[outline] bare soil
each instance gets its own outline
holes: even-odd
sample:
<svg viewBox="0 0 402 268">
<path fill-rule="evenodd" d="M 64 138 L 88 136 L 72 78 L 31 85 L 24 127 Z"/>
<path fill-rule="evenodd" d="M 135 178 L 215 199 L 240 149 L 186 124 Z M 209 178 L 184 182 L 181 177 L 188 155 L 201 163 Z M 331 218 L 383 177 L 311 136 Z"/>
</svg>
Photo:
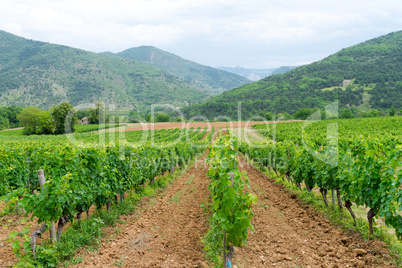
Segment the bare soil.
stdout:
<svg viewBox="0 0 402 268">
<path fill-rule="evenodd" d="M 13 214 L 9 215 L 6 215 L 0 218 L 0 267 L 11 267 L 18 261 L 14 254 L 11 247 L 11 242 L 8 242 L 9 234 L 13 231 L 21 233 L 26 226 L 30 229 L 29 234 L 30 234 L 37 228 L 41 227 L 41 225 L 37 224 L 37 220 L 31 221 L 26 221 L 22 219 L 26 218 L 21 214 Z M 49 238 L 49 234 L 50 233 L 46 232 L 37 241 L 37 244 L 44 240 Z M 21 243 L 23 239 L 19 237 Z"/>
<path fill-rule="evenodd" d="M 246 122 L 187 122 L 189 123 L 183 122 L 178 122 L 156 123 L 147 123 L 129 124 L 122 130 L 118 130 L 121 131 L 144 130 L 153 130 L 183 128 L 188 128 L 192 127 L 196 128 L 200 127 L 202 128 L 207 127 L 208 130 L 212 129 L 213 126 L 215 129 L 219 129 L 220 127 L 225 128 L 228 126 L 230 129 L 237 128 L 249 128 L 253 125 L 257 124 L 272 123 L 279 123 L 294 122 L 292 121 L 270 121 L 266 122 L 262 121 L 248 121 Z"/>
<path fill-rule="evenodd" d="M 249 235 L 247 247 L 235 249 L 234 264 L 238 267 L 394 267 L 380 258 L 390 258 L 385 248 L 385 244 L 379 241 L 366 243 L 362 240 L 361 235 L 353 232 L 346 233 L 335 226 L 311 207 L 302 203 L 295 195 L 283 189 L 283 185 L 277 183 L 250 165 L 241 157 L 239 166 L 241 170 L 246 171 L 250 180 L 251 190 L 258 198 L 258 203 L 253 209 L 255 214 L 252 221 L 255 231 Z"/>
<path fill-rule="evenodd" d="M 249 267 L 395 267 L 385 260 L 389 257 L 384 243 L 378 241 L 364 242 L 358 233 L 341 231 L 311 207 L 302 203 L 295 194 L 290 193 L 265 175 L 245 162 L 244 158 L 240 157 L 240 169 L 246 171 L 250 180 L 251 187 L 250 191 L 257 195 L 259 203 L 252 208 L 255 214 L 252 223 L 256 232 L 250 234 L 247 247 L 236 249 L 232 268 Z M 90 253 L 82 249 L 77 255 L 83 256 L 83 262 L 75 267 L 210 267 L 204 256 L 203 246 L 199 240 L 208 230 L 207 216 L 200 206 L 202 202 L 208 202 L 210 193 L 208 189 L 209 180 L 206 175 L 208 168 L 205 163 L 206 153 L 164 190 L 159 190 L 156 197 L 144 198 L 139 204 L 136 213 L 121 217 L 122 222 L 113 227 L 107 227 L 105 231 L 107 235 L 103 239 L 99 251 Z M 0 267 L 11 267 L 16 261 L 11 246 L 6 240 L 10 231 L 21 231 L 24 226 L 31 226 L 31 232 L 38 226 L 33 222 L 21 223 L 21 215 L 10 215 L 0 219 L 0 227 L 9 226 L 0 230 Z M 38 242 L 49 237 L 47 232 Z"/>
<path fill-rule="evenodd" d="M 360 235 L 353 232 L 348 233 L 340 230 L 312 208 L 298 200 L 297 196 L 283 189 L 282 185 L 276 183 L 240 158 L 240 169 L 246 171 L 250 180 L 251 187 L 250 191 L 257 195 L 259 202 L 253 209 L 255 214 L 252 223 L 255 229 L 255 233 L 250 234 L 247 247 L 236 249 L 233 263 L 236 268 L 245 267 L 396 267 L 385 261 L 389 256 L 384 243 L 377 241 L 364 243 Z M 78 267 L 114 267 L 118 264 L 124 267 L 211 267 L 204 258 L 200 239 L 207 230 L 207 217 L 203 214 L 200 204 L 208 200 L 209 192 L 207 188 L 209 181 L 206 175 L 205 155 L 197 165 L 189 169 L 186 174 L 169 187 L 166 192 L 161 192 L 156 199 L 147 199 L 142 201 L 140 215 L 126 217 L 127 223 L 120 226 L 122 233 L 112 240 L 104 243 L 99 252 L 85 255 L 84 260 Z"/>
<path fill-rule="evenodd" d="M 206 153 L 182 176 L 174 181 L 165 191 L 160 191 L 156 198 L 144 198 L 138 206 L 138 214 L 122 217 L 126 224 L 121 224 L 116 227 L 122 232 L 110 241 L 103 241 L 102 245 L 98 252 L 85 254 L 84 261 L 76 267 L 116 267 L 117 263 L 123 267 L 208 267 L 207 263 L 203 256 L 203 246 L 200 240 L 208 228 L 208 217 L 200 206 L 202 202 L 208 201 L 209 192 L 208 187 L 209 182 L 205 174 L 208 168 L 205 164 Z"/>
<path fill-rule="evenodd" d="M 17 213 L 10 214 L 0 217 L 0 268 L 5 267 L 11 267 L 18 261 L 14 254 L 11 247 L 12 241 L 8 241 L 9 236 L 11 232 L 22 233 L 25 228 L 29 228 L 29 235 L 31 235 L 34 230 L 43 226 L 43 224 L 38 224 L 36 216 L 33 220 L 30 220 L 32 214 L 25 215 L 21 210 Z M 44 241 L 48 240 L 50 237 L 49 231 L 48 231 L 39 236 L 35 244 L 40 245 Z M 95 213 L 96 207 L 91 205 L 89 212 L 90 216 Z M 0 202 L 0 211 L 2 211 L 8 206 L 4 202 Z M 21 236 L 17 236 L 17 238 L 20 242 L 21 245 L 24 241 L 24 240 Z M 64 228 L 65 229 L 70 226 L 70 223 L 67 223 Z M 85 214 L 84 212 L 83 217 L 86 218 Z M 56 227 L 57 229 L 57 222 Z"/>
</svg>

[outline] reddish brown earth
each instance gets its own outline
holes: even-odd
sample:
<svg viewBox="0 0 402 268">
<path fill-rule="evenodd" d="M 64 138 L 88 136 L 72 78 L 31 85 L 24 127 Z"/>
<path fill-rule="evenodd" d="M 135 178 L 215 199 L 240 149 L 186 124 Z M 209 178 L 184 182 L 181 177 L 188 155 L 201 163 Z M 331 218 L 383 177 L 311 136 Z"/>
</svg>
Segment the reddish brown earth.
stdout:
<svg viewBox="0 0 402 268">
<path fill-rule="evenodd" d="M 37 224 L 37 220 L 31 221 L 27 220 L 22 213 L 18 214 L 14 214 L 6 215 L 0 218 L 0 267 L 11 267 L 18 261 L 14 254 L 11 247 L 11 242 L 8 242 L 9 234 L 13 231 L 18 232 L 22 232 L 24 228 L 28 227 L 30 229 L 29 233 L 31 234 L 35 229 L 41 227 L 41 225 Z M 49 233 L 47 232 L 41 236 L 43 237 L 37 240 L 37 243 L 49 238 Z M 2 211 L 6 206 L 4 202 L 0 202 L 0 211 Z M 22 244 L 23 239 L 20 237 L 17 237 Z"/>
<path fill-rule="evenodd" d="M 11 243 L 7 242 L 10 232 L 13 231 L 21 232 L 24 227 L 28 226 L 28 223 L 21 223 L 22 217 L 18 215 L 15 214 L 11 215 L 4 216 L 0 218 L 0 267 L 11 267 L 17 260 L 12 252 Z M 0 211 L 5 207 L 4 203 L 0 203 Z"/>
<path fill-rule="evenodd" d="M 379 242 L 364 243 L 359 234 L 342 232 L 316 211 L 298 200 L 296 195 L 288 192 L 253 167 L 245 163 L 241 157 L 240 165 L 242 170 L 246 171 L 250 180 L 251 190 L 260 199 L 254 209 L 253 223 L 256 232 L 250 235 L 247 247 L 236 249 L 233 263 L 235 267 L 394 267 L 381 259 L 389 257 L 383 243 Z M 209 193 L 207 187 L 209 179 L 205 176 L 207 169 L 202 159 L 197 165 L 189 169 L 185 175 L 177 180 L 165 192 L 159 193 L 157 199 L 143 200 L 140 215 L 126 217 L 127 224 L 119 226 L 123 232 L 110 242 L 104 243 L 99 252 L 86 255 L 79 267 L 114 267 L 119 263 L 124 267 L 209 267 L 208 261 L 204 260 L 200 238 L 207 230 L 207 220 L 200 207 L 201 202 L 207 201 Z M 143 248 L 139 245 L 143 242 Z"/>
<path fill-rule="evenodd" d="M 393 267 L 390 263 L 384 261 L 388 256 L 383 243 L 376 241 L 364 243 L 361 236 L 352 232 L 348 233 L 340 230 L 312 208 L 299 201 L 296 195 L 288 192 L 259 171 L 248 165 L 240 157 L 240 168 L 247 172 L 251 186 L 250 191 L 257 195 L 258 203 L 253 209 L 255 214 L 252 223 L 256 232 L 250 234 L 247 247 L 235 249 L 234 267 L 382 267 Z M 104 230 L 107 236 L 102 239 L 102 245 L 97 252 L 89 253 L 82 250 L 76 255 L 82 255 L 84 261 L 76 267 L 211 267 L 204 257 L 203 246 L 200 241 L 208 227 L 207 217 L 200 206 L 202 202 L 208 201 L 210 193 L 208 189 L 209 180 L 206 175 L 207 169 L 204 155 L 163 191 L 159 191 L 156 197 L 144 198 L 140 203 L 136 213 L 121 217 L 122 222 L 113 228 L 109 227 Z M 23 227 L 32 224 L 31 232 L 36 225 L 32 223 L 20 223 L 21 217 L 16 214 L 1 219 L 0 226 L 10 225 L 6 228 L 0 228 L 0 267 L 9 267 L 16 262 L 9 243 L 5 242 L 10 231 L 21 231 Z M 45 233 L 44 238 L 49 236 Z"/>
<path fill-rule="evenodd" d="M 252 223 L 256 232 L 249 235 L 247 247 L 235 250 L 234 264 L 238 267 L 394 267 L 380 258 L 390 258 L 385 249 L 385 243 L 379 242 L 364 243 L 360 235 L 351 232 L 350 234 L 340 230 L 312 208 L 302 203 L 295 195 L 284 190 L 282 185 L 276 183 L 250 165 L 245 162 L 244 158 L 240 158 L 241 170 L 246 171 L 250 180 L 251 190 L 258 198 L 258 203 L 253 209 L 255 214 Z"/>
<path fill-rule="evenodd" d="M 190 123 L 183 122 L 179 122 L 157 123 L 148 123 L 130 124 L 121 130 L 118 131 L 146 130 L 156 130 L 163 129 L 188 128 L 192 127 L 196 128 L 200 127 L 202 128 L 207 127 L 207 129 L 212 129 L 213 126 L 215 129 L 219 129 L 220 127 L 225 128 L 228 126 L 232 129 L 235 128 L 248 128 L 255 124 L 274 123 L 279 123 L 294 122 L 292 121 L 266 121 L 268 122 L 260 121 L 248 121 L 246 122 L 188 122 Z"/>
<path fill-rule="evenodd" d="M 127 216 L 122 219 L 127 223 L 116 226 L 122 230 L 119 235 L 109 242 L 104 241 L 98 252 L 85 255 L 84 261 L 76 267 L 115 267 L 120 262 L 123 267 L 207 267 L 207 263 L 203 256 L 203 246 L 200 239 L 208 228 L 207 215 L 204 214 L 200 204 L 208 199 L 209 192 L 208 187 L 209 182 L 205 175 L 208 169 L 205 163 L 206 154 L 193 166 L 188 169 L 184 175 L 177 179 L 164 191 L 159 191 L 157 198 L 144 198 L 138 207 L 139 214 Z"/>
<path fill-rule="evenodd" d="M 0 268 L 5 267 L 12 267 L 17 261 L 15 255 L 12 250 L 11 245 L 12 241 L 8 242 L 9 234 L 13 231 L 20 233 L 25 229 L 23 228 L 29 228 L 29 235 L 31 235 L 34 230 L 41 227 L 44 224 L 38 224 L 36 216 L 32 221 L 30 220 L 31 214 L 29 214 L 26 218 L 24 213 L 16 213 L 0 217 Z M 36 240 L 36 244 L 40 244 L 50 238 L 49 232 L 46 232 Z M 2 211 L 6 206 L 4 202 L 0 202 L 0 211 Z M 92 215 L 95 211 L 95 206 L 90 207 L 90 214 Z M 20 236 L 17 237 L 22 245 L 23 240 Z M 64 227 L 67 227 L 71 224 L 68 224 Z"/>
</svg>

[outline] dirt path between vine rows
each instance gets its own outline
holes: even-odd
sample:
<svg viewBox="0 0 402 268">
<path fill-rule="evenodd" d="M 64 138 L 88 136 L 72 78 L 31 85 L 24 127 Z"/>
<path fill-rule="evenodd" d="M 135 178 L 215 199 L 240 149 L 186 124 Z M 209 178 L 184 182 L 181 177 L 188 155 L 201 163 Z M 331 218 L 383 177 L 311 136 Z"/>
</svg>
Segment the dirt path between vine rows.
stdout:
<svg viewBox="0 0 402 268">
<path fill-rule="evenodd" d="M 378 257 L 389 257 L 385 248 L 385 243 L 380 242 L 364 243 L 359 235 L 353 233 L 349 234 L 340 230 L 312 208 L 302 203 L 295 195 L 284 190 L 281 185 L 276 183 L 258 170 L 246 163 L 244 158 L 240 157 L 239 166 L 241 170 L 246 171 L 250 181 L 251 191 L 258 196 L 258 204 L 254 206 L 253 210 L 255 214 L 252 223 L 256 232 L 249 235 L 248 246 L 235 250 L 234 264 L 238 267 L 339 267 L 393 267 L 389 263 L 379 260 Z"/>
<path fill-rule="evenodd" d="M 121 217 L 126 223 L 116 226 L 122 230 L 120 234 L 108 242 L 104 242 L 98 252 L 84 254 L 84 261 L 76 267 L 208 267 L 207 263 L 203 256 L 203 246 L 200 239 L 208 229 L 208 220 L 199 204 L 208 200 L 209 194 L 208 186 L 209 182 L 206 175 L 208 169 L 205 163 L 206 154 L 204 154 L 188 169 L 184 175 L 177 179 L 163 191 L 159 192 L 156 198 L 144 198 L 139 204 L 136 214 Z"/>
<path fill-rule="evenodd" d="M 382 257 L 386 258 L 388 254 L 384 243 L 376 241 L 369 243 L 363 242 L 360 235 L 341 231 L 311 207 L 303 204 L 295 194 L 289 193 L 262 173 L 248 164 L 240 157 L 240 169 L 246 171 L 250 180 L 251 190 L 258 198 L 258 203 L 253 209 L 255 214 L 252 223 L 256 232 L 249 235 L 248 246 L 243 248 L 236 248 L 232 268 L 268 267 L 393 267 L 388 263 L 381 261 Z M 156 197 L 146 197 L 139 204 L 135 214 L 120 217 L 124 221 L 113 228 L 108 227 L 106 231 L 109 236 L 104 237 L 99 251 L 91 253 L 81 250 L 76 256 L 82 256 L 83 260 L 77 267 L 209 267 L 204 257 L 203 246 L 199 240 L 208 229 L 207 218 L 199 204 L 208 200 L 210 193 L 208 189 L 209 180 L 206 175 L 208 168 L 205 162 L 206 154 L 204 154 L 178 178 L 163 191 L 159 191 Z M 0 267 L 9 267 L 16 261 L 11 251 L 11 246 L 0 240 Z M 22 226 L 18 226 L 19 232 Z"/>
</svg>

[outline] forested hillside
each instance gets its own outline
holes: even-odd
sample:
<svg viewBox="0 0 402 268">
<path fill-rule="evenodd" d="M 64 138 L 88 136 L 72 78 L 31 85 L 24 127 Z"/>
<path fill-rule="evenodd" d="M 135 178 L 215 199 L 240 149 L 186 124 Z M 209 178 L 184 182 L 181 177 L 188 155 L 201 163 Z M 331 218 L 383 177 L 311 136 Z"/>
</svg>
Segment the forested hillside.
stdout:
<svg viewBox="0 0 402 268">
<path fill-rule="evenodd" d="M 182 58 L 176 55 L 151 46 L 141 46 L 137 47 L 131 48 L 115 54 L 111 53 L 107 53 L 109 54 L 132 59 L 151 64 L 180 79 L 188 82 L 194 87 L 212 94 L 218 94 L 230 89 L 243 85 L 251 81 L 239 75 L 196 63 Z"/>
<path fill-rule="evenodd" d="M 238 102 L 241 101 L 243 119 L 266 112 L 281 113 L 294 113 L 301 108 L 321 108 L 334 101 L 338 100 L 341 109 L 353 106 L 380 109 L 387 109 L 393 106 L 397 108 L 402 107 L 402 31 L 397 31 L 342 50 L 320 61 L 294 69 L 284 74 L 271 76 L 259 81 L 231 90 L 202 103 L 183 108 L 184 113 L 189 117 L 201 114 L 211 119 L 217 116 L 225 115 L 235 119 L 237 115 Z"/>
<path fill-rule="evenodd" d="M 207 94 L 193 88 L 187 83 L 151 65 L 141 62 L 109 55 L 99 54 L 64 46 L 29 40 L 5 32 L 0 30 L 0 106 L 14 105 L 19 106 L 35 106 L 46 109 L 66 101 L 74 105 L 85 103 L 95 103 L 101 99 L 107 104 L 113 104 L 117 107 L 125 107 L 142 111 L 149 109 L 149 104 L 160 103 L 181 106 L 200 101 L 206 98 Z"/>
</svg>

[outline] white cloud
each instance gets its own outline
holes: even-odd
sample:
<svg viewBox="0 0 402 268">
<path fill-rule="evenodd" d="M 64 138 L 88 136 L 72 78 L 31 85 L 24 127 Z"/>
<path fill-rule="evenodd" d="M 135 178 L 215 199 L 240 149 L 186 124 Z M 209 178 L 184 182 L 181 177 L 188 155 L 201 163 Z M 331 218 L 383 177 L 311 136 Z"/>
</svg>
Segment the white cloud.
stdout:
<svg viewBox="0 0 402 268">
<path fill-rule="evenodd" d="M 2 0 L 0 11 L 0 29 L 29 38 L 72 46 L 98 52 L 107 50 L 117 52 L 133 46 L 152 45 L 162 48 L 168 48 L 172 52 L 195 61 L 215 66 L 224 65 L 243 65 L 270 68 L 264 65 L 276 62 L 289 63 L 293 58 L 301 62 L 310 61 L 334 52 L 339 49 L 370 38 L 402 28 L 402 1 L 397 0 L 381 1 L 328 1 L 308 0 L 304 1 L 254 0 L 246 1 L 240 0 L 117 0 L 112 1 L 102 0 L 66 0 L 62 1 L 42 0 Z M 297 57 L 296 52 L 303 53 Z"/>
</svg>

